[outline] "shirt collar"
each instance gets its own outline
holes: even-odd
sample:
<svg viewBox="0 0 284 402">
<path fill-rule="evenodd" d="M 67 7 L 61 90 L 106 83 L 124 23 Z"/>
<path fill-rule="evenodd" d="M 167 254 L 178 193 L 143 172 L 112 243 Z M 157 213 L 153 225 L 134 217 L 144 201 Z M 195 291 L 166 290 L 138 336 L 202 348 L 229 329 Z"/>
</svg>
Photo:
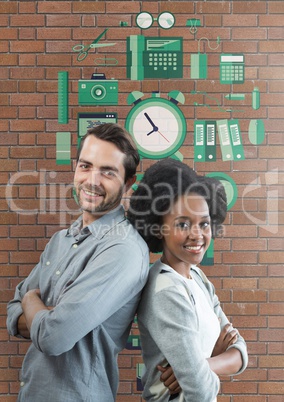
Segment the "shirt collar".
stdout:
<svg viewBox="0 0 284 402">
<path fill-rule="evenodd" d="M 110 230 L 116 225 L 126 219 L 125 216 L 125 212 L 123 206 L 119 204 L 119 206 L 112 210 L 82 229 L 82 215 L 71 225 L 67 231 L 66 236 L 71 236 L 76 237 L 79 235 L 81 238 L 82 234 L 85 238 L 91 234 L 98 239 L 100 239 Z"/>
</svg>

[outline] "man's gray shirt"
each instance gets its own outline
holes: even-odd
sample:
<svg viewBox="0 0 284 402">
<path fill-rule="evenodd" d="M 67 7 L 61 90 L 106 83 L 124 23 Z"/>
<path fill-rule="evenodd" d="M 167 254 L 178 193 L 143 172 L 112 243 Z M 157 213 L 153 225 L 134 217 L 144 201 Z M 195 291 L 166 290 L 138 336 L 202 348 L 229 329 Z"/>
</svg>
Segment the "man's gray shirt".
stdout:
<svg viewBox="0 0 284 402">
<path fill-rule="evenodd" d="M 18 337 L 17 320 L 22 313 L 21 300 L 25 293 L 31 289 L 39 288 L 42 300 L 46 306 L 54 306 L 54 310 L 42 310 L 35 315 L 30 332 L 32 343 L 25 357 L 22 370 L 21 385 L 18 401 L 25 402 L 79 402 L 83 401 L 102 402 L 114 402 L 118 386 L 118 376 L 117 355 L 124 348 L 140 296 L 141 291 L 147 279 L 149 269 L 148 250 L 146 244 L 125 217 L 121 206 L 80 230 L 82 216 L 67 230 L 61 230 L 52 237 L 41 256 L 40 261 L 26 279 L 17 286 L 14 299 L 8 304 L 8 313 L 7 326 L 10 334 Z"/>
</svg>

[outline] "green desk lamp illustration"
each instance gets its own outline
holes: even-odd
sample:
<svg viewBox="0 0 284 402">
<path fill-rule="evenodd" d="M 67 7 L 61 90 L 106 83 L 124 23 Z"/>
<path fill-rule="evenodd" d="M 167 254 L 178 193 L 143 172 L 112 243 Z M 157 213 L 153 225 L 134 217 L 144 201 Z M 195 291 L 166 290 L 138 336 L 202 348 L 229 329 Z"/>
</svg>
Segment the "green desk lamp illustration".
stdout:
<svg viewBox="0 0 284 402">
<path fill-rule="evenodd" d="M 144 100 L 140 99 L 145 95 L 139 91 L 134 91 L 128 95 L 127 102 L 129 104 L 133 103 L 134 105 L 127 116 L 126 121 L 126 128 L 133 137 L 141 156 L 150 159 L 162 159 L 170 156 L 177 159 L 182 160 L 183 158 L 179 150 L 185 139 L 186 135 L 186 119 L 177 104 L 185 102 L 185 96 L 179 91 L 172 91 L 168 93 L 169 99 L 160 98 L 160 92 L 152 92 L 152 97 Z"/>
</svg>

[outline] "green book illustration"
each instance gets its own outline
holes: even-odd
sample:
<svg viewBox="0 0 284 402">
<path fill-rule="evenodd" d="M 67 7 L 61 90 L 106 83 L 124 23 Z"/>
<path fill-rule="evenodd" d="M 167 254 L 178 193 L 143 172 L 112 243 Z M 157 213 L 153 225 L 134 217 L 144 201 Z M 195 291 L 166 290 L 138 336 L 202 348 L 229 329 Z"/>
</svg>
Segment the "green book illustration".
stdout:
<svg viewBox="0 0 284 402">
<path fill-rule="evenodd" d="M 71 133 L 69 132 L 57 132 L 56 135 L 56 164 L 61 165 L 69 165 L 71 162 Z"/>
<path fill-rule="evenodd" d="M 207 54 L 197 53 L 199 54 L 191 54 L 191 78 L 194 79 L 206 79 L 207 77 Z"/>
</svg>

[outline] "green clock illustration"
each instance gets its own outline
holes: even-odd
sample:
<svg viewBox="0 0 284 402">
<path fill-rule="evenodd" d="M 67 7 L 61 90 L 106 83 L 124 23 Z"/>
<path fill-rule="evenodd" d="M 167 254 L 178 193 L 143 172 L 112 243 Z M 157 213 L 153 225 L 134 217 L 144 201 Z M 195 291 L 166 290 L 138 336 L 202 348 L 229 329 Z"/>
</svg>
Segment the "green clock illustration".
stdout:
<svg viewBox="0 0 284 402">
<path fill-rule="evenodd" d="M 169 99 L 160 98 L 160 92 L 152 92 L 152 97 L 141 101 L 144 94 L 139 91 L 133 91 L 127 98 L 127 104 L 135 103 L 127 116 L 125 126 L 127 130 L 133 137 L 141 156 L 150 159 L 162 159 L 170 156 L 174 158 L 182 160 L 183 158 L 179 150 L 185 139 L 186 135 L 186 119 L 177 104 L 185 101 L 184 95 L 179 91 L 172 91 L 168 93 Z"/>
</svg>

